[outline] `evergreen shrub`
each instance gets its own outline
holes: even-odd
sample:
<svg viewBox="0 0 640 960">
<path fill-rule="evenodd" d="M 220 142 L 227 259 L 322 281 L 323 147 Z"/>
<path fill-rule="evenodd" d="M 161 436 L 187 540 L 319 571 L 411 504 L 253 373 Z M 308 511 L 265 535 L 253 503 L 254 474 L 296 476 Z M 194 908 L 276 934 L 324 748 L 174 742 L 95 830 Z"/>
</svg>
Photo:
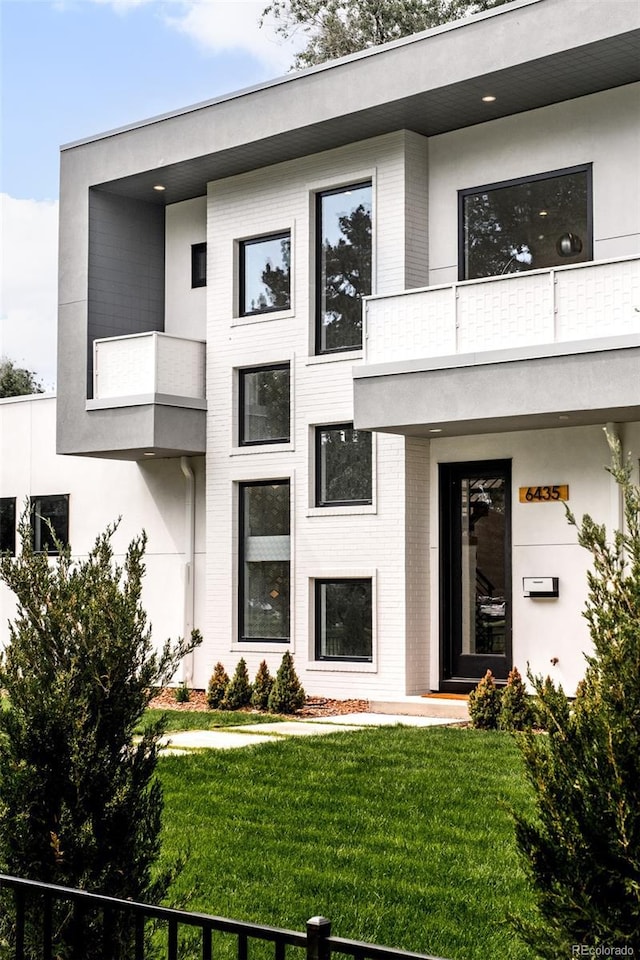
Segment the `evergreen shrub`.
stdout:
<svg viewBox="0 0 640 960">
<path fill-rule="evenodd" d="M 484 676 L 469 696 L 468 708 L 473 727 L 480 729 L 497 729 L 499 720 L 501 701 L 501 692 L 496 686 L 491 669 Z"/>
<path fill-rule="evenodd" d="M 520 745 L 527 773 L 535 794 L 536 814 L 534 821 L 516 815 L 516 837 L 535 891 L 539 915 L 532 923 L 516 922 L 521 934 L 540 956 L 549 960 L 575 955 L 575 945 L 585 946 L 595 955 L 640 956 L 640 488 L 631 483 L 631 463 L 623 460 L 619 441 L 608 436 L 612 457 L 611 473 L 619 485 L 624 506 L 624 528 L 608 539 L 605 527 L 586 514 L 579 525 L 569 511 L 568 520 L 577 528 L 578 542 L 592 554 L 585 612 L 593 647 L 573 704 L 551 681 L 532 677 L 547 735 L 524 734 Z"/>
<path fill-rule="evenodd" d="M 534 721 L 534 714 L 531 699 L 527 694 L 525 685 L 516 666 L 509 673 L 506 686 L 502 692 L 498 725 L 500 729 L 510 731 L 523 731 L 531 728 Z"/>
<path fill-rule="evenodd" d="M 264 659 L 260 664 L 253 684 L 251 699 L 251 703 L 254 708 L 263 711 L 267 711 L 269 698 L 274 681 L 269 671 L 267 663 Z"/>
<path fill-rule="evenodd" d="M 122 567 L 115 563 L 112 542 L 118 524 L 109 526 L 83 560 L 71 560 L 70 549 L 57 542 L 57 557 L 34 552 L 28 509 L 19 520 L 20 553 L 0 557 L 0 578 L 15 595 L 17 604 L 6 647 L 0 656 L 0 686 L 8 699 L 0 713 L 0 872 L 155 904 L 166 895 L 172 871 L 157 870 L 163 802 L 160 784 L 155 775 L 163 720 L 148 724 L 140 739 L 133 734 L 155 690 L 170 681 L 183 657 L 202 640 L 197 632 L 156 652 L 141 601 L 146 535 L 142 534 L 129 544 Z M 96 917 L 79 918 L 56 906 L 53 918 L 59 954 L 67 957 L 70 942 L 78 936 L 84 944 L 83 960 L 97 958 L 102 938 Z M 8 952 L 15 948 L 14 897 L 0 891 L 0 941 Z M 131 924 L 114 914 L 112 920 L 113 960 L 132 955 Z M 31 957 L 42 940 L 42 910 L 38 904 L 27 910 L 25 955 Z"/>
<path fill-rule="evenodd" d="M 291 714 L 303 706 L 306 696 L 295 670 L 293 658 L 287 650 L 283 657 L 268 699 L 268 710 L 274 713 Z"/>
<path fill-rule="evenodd" d="M 215 666 L 207 688 L 207 704 L 210 709 L 219 709 L 224 699 L 226 689 L 229 683 L 229 678 L 222 663 L 218 661 Z"/>
<path fill-rule="evenodd" d="M 222 709 L 231 710 L 237 710 L 250 704 L 252 690 L 245 660 L 241 658 L 237 665 L 236 669 L 232 678 L 227 685 L 225 690 L 224 697 L 220 705 Z"/>
</svg>

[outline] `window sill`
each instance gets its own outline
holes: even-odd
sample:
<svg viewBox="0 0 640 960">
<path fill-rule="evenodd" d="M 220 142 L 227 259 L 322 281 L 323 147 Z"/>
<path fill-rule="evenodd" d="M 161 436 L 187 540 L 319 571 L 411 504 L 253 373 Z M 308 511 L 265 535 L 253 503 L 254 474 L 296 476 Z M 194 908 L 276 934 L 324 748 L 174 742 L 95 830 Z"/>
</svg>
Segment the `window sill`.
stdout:
<svg viewBox="0 0 640 960">
<path fill-rule="evenodd" d="M 342 661 L 337 661 L 312 661 L 307 664 L 305 669 L 310 671 L 321 672 L 364 673 L 377 673 L 377 664 L 372 662 Z"/>
<path fill-rule="evenodd" d="M 318 507 L 311 507 L 306 510 L 306 517 L 336 516 L 371 515 L 377 514 L 377 506 L 374 504 L 358 505 L 350 505 Z"/>
<path fill-rule="evenodd" d="M 246 316 L 237 316 L 231 319 L 231 327 L 242 326 L 262 322 L 294 318 L 296 312 L 291 308 L 290 310 L 259 313 Z"/>
<path fill-rule="evenodd" d="M 315 365 L 343 361 L 352 362 L 363 358 L 363 349 L 356 350 L 315 355 L 307 357 L 305 361 L 305 366 L 311 366 Z"/>
<path fill-rule="evenodd" d="M 286 453 L 295 451 L 295 445 L 290 442 L 288 443 L 267 443 L 233 447 L 230 452 L 229 456 L 240 456 L 256 454 L 263 454 Z"/>
</svg>

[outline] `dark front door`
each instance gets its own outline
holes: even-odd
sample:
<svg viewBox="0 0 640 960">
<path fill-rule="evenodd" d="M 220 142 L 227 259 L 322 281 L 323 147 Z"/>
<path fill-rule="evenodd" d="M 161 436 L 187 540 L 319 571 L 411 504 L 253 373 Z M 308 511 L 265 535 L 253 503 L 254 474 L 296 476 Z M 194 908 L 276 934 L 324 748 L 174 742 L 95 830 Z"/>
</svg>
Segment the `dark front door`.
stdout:
<svg viewBox="0 0 640 960">
<path fill-rule="evenodd" d="M 469 690 L 490 668 L 496 679 L 506 679 L 511 666 L 511 461 L 483 461 L 479 462 L 444 464 L 440 466 L 440 523 L 441 585 L 442 689 Z"/>
</svg>

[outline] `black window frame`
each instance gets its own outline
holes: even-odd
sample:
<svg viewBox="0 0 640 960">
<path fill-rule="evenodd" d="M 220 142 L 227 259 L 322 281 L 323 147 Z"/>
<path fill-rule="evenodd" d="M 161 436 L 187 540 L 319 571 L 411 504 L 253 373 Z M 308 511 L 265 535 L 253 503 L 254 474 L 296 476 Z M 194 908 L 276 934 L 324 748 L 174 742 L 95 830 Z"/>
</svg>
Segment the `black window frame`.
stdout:
<svg viewBox="0 0 640 960">
<path fill-rule="evenodd" d="M 319 356 L 361 351 L 363 346 L 362 335 L 362 327 L 359 345 L 349 345 L 342 347 L 328 349 L 323 346 L 322 326 L 323 307 L 322 257 L 321 253 L 323 246 L 323 232 L 322 202 L 325 197 L 333 196 L 368 187 L 371 191 L 371 200 L 373 208 L 373 179 L 368 179 L 362 181 L 316 192 L 315 197 L 315 312 L 315 334 L 314 338 L 315 354 Z M 371 291 L 373 290 L 373 221 L 372 223 L 371 274 L 369 280 Z"/>
<path fill-rule="evenodd" d="M 291 442 L 291 363 L 287 362 L 260 365 L 238 369 L 238 394 L 239 408 L 238 431 L 238 444 L 242 447 L 252 447 L 276 444 L 285 444 Z M 245 408 L 246 394 L 245 377 L 249 374 L 255 374 L 276 370 L 287 370 L 289 374 L 288 407 L 289 411 L 289 426 L 288 435 L 284 438 L 273 438 L 253 440 L 245 438 Z"/>
<path fill-rule="evenodd" d="M 238 487 L 238 582 L 237 599 L 238 631 L 237 635 L 239 644 L 253 644 L 260 643 L 278 645 L 291 644 L 291 621 L 292 617 L 291 602 L 291 562 L 289 558 L 288 583 L 288 590 L 289 616 L 288 620 L 289 636 L 280 638 L 268 637 L 251 637 L 245 636 L 245 615 L 244 608 L 245 586 L 245 552 L 246 532 L 244 491 L 250 488 L 262 486 L 287 485 L 289 492 L 289 535 L 291 545 L 291 479 L 287 477 L 279 477 L 271 479 L 239 482 Z"/>
<path fill-rule="evenodd" d="M 372 663 L 374 646 L 374 590 L 372 577 L 321 577 L 314 580 L 314 658 L 316 662 Z M 324 610 L 321 598 L 322 587 L 328 585 L 346 585 L 344 584 L 367 586 L 369 590 L 369 611 L 370 653 L 365 656 L 350 656 L 325 654 L 321 653 L 322 623 Z"/>
<path fill-rule="evenodd" d="M 248 247 L 269 241 L 289 239 L 289 256 L 291 262 L 291 229 L 282 230 L 238 241 L 238 316 L 244 318 L 276 313 L 287 312 L 291 310 L 292 303 L 291 286 L 291 267 L 289 271 L 288 305 L 284 306 L 280 305 L 253 310 L 245 310 L 246 278 L 246 259 L 245 252 Z"/>
<path fill-rule="evenodd" d="M 315 437 L 314 441 L 315 455 L 315 485 L 314 506 L 323 509 L 335 507 L 366 506 L 371 506 L 373 502 L 373 474 L 374 470 L 373 455 L 373 432 L 354 428 L 353 422 L 344 422 L 336 424 L 325 424 L 315 426 Z M 338 500 L 323 500 L 321 495 L 322 483 L 323 454 L 326 450 L 322 443 L 322 433 L 329 431 L 345 431 L 348 430 L 369 435 L 371 446 L 371 468 L 369 477 L 370 487 L 370 494 L 368 498 L 358 498 Z"/>
<path fill-rule="evenodd" d="M 12 556 L 15 556 L 16 550 L 16 497 L 2 497 L 0 500 L 0 554 L 7 553 Z"/>
<path fill-rule="evenodd" d="M 30 518 L 33 540 L 34 552 L 55 556 L 58 552 L 54 544 L 49 544 L 48 540 L 43 538 L 43 533 L 51 538 L 51 532 L 48 527 L 47 521 L 48 517 L 42 506 L 42 501 L 55 501 L 66 504 L 61 529 L 56 530 L 57 537 L 64 547 L 69 546 L 69 508 L 70 494 L 49 494 L 47 495 L 39 495 L 30 497 Z M 47 549 L 42 549 L 43 542 Z"/>
<path fill-rule="evenodd" d="M 464 218 L 464 204 L 467 197 L 472 195 L 541 181 L 556 178 L 584 173 L 586 177 L 587 208 L 586 213 L 587 228 L 584 243 L 585 256 L 579 262 L 593 261 L 593 164 L 590 162 L 565 168 L 561 168 L 532 175 L 509 179 L 458 190 L 458 281 L 489 278 L 467 278 L 465 274 L 466 270 Z M 491 276 L 513 275 L 505 273 Z M 553 269 L 543 266 L 538 269 Z"/>
<path fill-rule="evenodd" d="M 207 242 L 201 242 L 191 245 L 191 286 L 193 289 L 207 286 Z"/>
</svg>

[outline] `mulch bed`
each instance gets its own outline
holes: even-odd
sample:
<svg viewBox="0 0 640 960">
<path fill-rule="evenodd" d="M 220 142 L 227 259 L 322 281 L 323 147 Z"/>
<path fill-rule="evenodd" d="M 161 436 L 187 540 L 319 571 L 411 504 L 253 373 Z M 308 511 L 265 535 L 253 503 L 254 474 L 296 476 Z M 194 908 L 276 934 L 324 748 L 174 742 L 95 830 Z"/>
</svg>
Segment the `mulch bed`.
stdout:
<svg viewBox="0 0 640 960">
<path fill-rule="evenodd" d="M 369 701 L 357 699 L 347 700 L 338 700 L 319 697 L 308 697 L 304 706 L 294 715 L 298 717 L 328 717 L 354 713 L 367 712 L 369 708 Z M 177 702 L 175 696 L 175 688 L 163 688 L 151 701 L 149 705 L 152 709 L 187 711 L 204 711 L 208 710 L 205 690 L 189 690 L 189 702 L 181 703 Z"/>
</svg>

